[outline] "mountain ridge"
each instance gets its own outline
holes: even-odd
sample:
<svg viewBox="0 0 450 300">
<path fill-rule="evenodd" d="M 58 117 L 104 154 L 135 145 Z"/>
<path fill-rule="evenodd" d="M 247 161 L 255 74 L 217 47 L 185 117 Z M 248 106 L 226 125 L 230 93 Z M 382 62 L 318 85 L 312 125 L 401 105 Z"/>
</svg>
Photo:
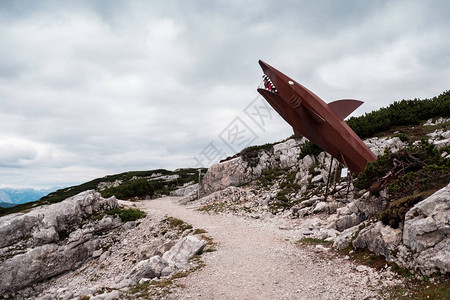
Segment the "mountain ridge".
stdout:
<svg viewBox="0 0 450 300">
<path fill-rule="evenodd" d="M 0 189 L 0 202 L 16 205 L 36 201 L 47 195 L 52 192 L 53 192 L 60 188 L 55 187 L 46 189 L 22 188 L 17 188 L 5 187 Z"/>
</svg>

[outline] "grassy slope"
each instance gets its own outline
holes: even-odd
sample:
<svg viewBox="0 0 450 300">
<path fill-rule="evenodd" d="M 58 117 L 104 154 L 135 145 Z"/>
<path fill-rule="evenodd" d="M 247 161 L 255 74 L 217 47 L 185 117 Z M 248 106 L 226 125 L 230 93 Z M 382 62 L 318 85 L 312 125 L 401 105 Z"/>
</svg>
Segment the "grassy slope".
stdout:
<svg viewBox="0 0 450 300">
<path fill-rule="evenodd" d="M 59 202 L 65 199 L 76 195 L 81 192 L 92 189 L 98 190 L 98 184 L 102 182 L 114 182 L 115 180 L 119 180 L 126 182 L 130 180 L 134 177 L 141 178 L 149 177 L 153 174 L 159 173 L 163 175 L 180 175 L 178 179 L 170 181 L 156 180 L 151 182 L 159 183 L 165 186 L 167 191 L 173 190 L 187 182 L 198 182 L 198 169 L 187 168 L 185 169 L 179 169 L 175 171 L 170 171 L 163 169 L 144 171 L 132 171 L 113 175 L 109 175 L 104 177 L 95 179 L 85 183 L 75 186 L 73 186 L 58 190 L 36 201 L 22 204 L 9 208 L 0 208 L 0 216 L 6 215 L 12 213 L 25 211 L 37 206 L 46 205 Z M 203 175 L 207 169 L 202 169 L 202 173 Z"/>
</svg>

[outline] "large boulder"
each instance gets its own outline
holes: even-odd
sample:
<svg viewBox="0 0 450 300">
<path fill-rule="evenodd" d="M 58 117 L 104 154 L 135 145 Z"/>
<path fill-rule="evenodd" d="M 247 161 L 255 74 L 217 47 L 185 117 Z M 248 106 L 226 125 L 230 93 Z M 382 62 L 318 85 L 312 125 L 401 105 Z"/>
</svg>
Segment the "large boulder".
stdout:
<svg viewBox="0 0 450 300">
<path fill-rule="evenodd" d="M 26 253 L 17 255 L 0 263 L 0 294 L 3 293 L 15 291 L 37 282 L 50 278 L 76 268 L 80 266 L 84 261 L 92 256 L 94 250 L 97 245 L 96 241 L 89 240 L 79 244 L 72 244 L 61 247 L 56 244 L 49 244 L 30 249 Z"/>
<path fill-rule="evenodd" d="M 342 250 L 348 247 L 353 239 L 355 238 L 358 233 L 359 229 L 358 226 L 354 226 L 345 230 L 334 240 L 333 247 L 339 250 Z"/>
<path fill-rule="evenodd" d="M 395 253 L 398 246 L 402 240 L 402 233 L 401 229 L 395 229 L 389 226 L 385 226 L 382 222 L 377 222 L 377 223 L 370 225 L 365 228 L 361 230 L 357 237 L 352 242 L 353 247 L 362 249 L 367 248 L 372 252 L 378 255 L 383 255 L 389 261 L 393 259 L 391 257 L 393 253 Z"/>
<path fill-rule="evenodd" d="M 435 193 L 431 196 L 415 205 L 411 210 L 406 213 L 403 237 L 403 243 L 417 252 L 420 252 L 426 249 L 434 246 L 441 241 L 448 238 L 450 235 L 450 183 L 448 186 Z"/>
<path fill-rule="evenodd" d="M 413 271 L 418 271 L 426 276 L 438 272 L 443 274 L 450 273 L 450 184 L 419 203 L 418 203 L 406 213 L 403 229 L 399 228 L 395 229 L 385 225 L 381 222 L 377 222 L 368 226 L 360 231 L 359 233 L 353 228 L 343 232 L 335 241 L 335 247 L 340 248 L 345 247 L 347 241 L 353 239 L 352 244 L 354 248 L 366 248 L 376 254 L 385 256 L 388 261 L 392 261 L 403 267 Z"/>
<path fill-rule="evenodd" d="M 450 184 L 426 199 L 416 204 L 411 210 L 406 213 L 403 234 L 403 244 L 416 253 L 414 256 L 416 265 L 424 274 L 430 274 L 436 271 L 443 273 L 450 272 Z"/>
<path fill-rule="evenodd" d="M 301 147 L 305 142 L 305 138 L 299 139 L 292 139 L 279 143 L 268 149 L 260 149 L 251 154 L 251 159 L 244 159 L 242 155 L 234 158 L 214 165 L 209 168 L 202 181 L 201 186 L 201 195 L 208 195 L 212 193 L 223 189 L 230 186 L 239 186 L 249 182 L 254 179 L 260 176 L 263 172 L 273 168 L 286 168 L 298 165 Z"/>
<path fill-rule="evenodd" d="M 141 261 L 132 269 L 130 273 L 127 277 L 134 282 L 139 282 L 143 278 L 147 278 L 151 279 L 156 277 L 160 277 L 163 269 L 167 267 L 168 263 L 159 256 L 157 255 L 145 260 Z"/>
<path fill-rule="evenodd" d="M 364 219 L 357 214 L 353 213 L 349 215 L 344 215 L 334 222 L 334 227 L 332 223 L 331 227 L 341 232 L 347 229 L 355 226 L 361 223 Z"/>
<path fill-rule="evenodd" d="M 186 196 L 194 192 L 197 192 L 199 188 L 199 186 L 200 185 L 191 183 L 192 184 L 188 184 L 180 188 L 170 192 L 170 195 L 173 196 Z"/>
<path fill-rule="evenodd" d="M 187 267 L 189 259 L 200 253 L 206 245 L 206 241 L 195 236 L 190 235 L 182 238 L 168 251 L 164 253 L 162 258 L 170 265 L 181 269 Z"/>
<path fill-rule="evenodd" d="M 114 197 L 107 199 L 102 198 L 100 194 L 92 190 L 81 193 L 58 203 L 33 209 L 31 212 L 15 214 L 0 218 L 0 275 L 0 294 L 21 289 L 29 285 L 63 273 L 78 267 L 92 256 L 99 244 L 99 239 L 95 238 L 100 232 L 108 231 L 121 225 L 120 219 L 109 216 L 92 223 L 88 222 L 89 218 L 94 214 L 110 209 L 118 207 L 118 202 Z"/>
<path fill-rule="evenodd" d="M 247 169 L 247 164 L 243 162 L 242 157 L 239 157 L 223 162 L 214 165 L 210 167 L 202 180 L 201 187 L 201 195 L 208 195 L 212 193 L 223 189 L 229 186 L 239 186 L 252 180 L 253 177 Z"/>
</svg>

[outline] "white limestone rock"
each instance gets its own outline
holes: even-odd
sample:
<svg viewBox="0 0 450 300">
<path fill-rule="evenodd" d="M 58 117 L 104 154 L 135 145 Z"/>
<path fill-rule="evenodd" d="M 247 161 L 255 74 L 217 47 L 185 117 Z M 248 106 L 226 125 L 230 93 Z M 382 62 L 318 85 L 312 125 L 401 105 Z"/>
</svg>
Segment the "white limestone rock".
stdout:
<svg viewBox="0 0 450 300">
<path fill-rule="evenodd" d="M 201 184 L 201 195 L 205 196 L 230 186 L 239 186 L 249 182 L 254 179 L 260 176 L 263 172 L 273 168 L 285 168 L 294 166 L 299 163 L 298 157 L 301 150 L 301 146 L 305 143 L 305 138 L 299 139 L 292 139 L 276 144 L 271 149 L 262 149 L 257 152 L 256 156 L 249 161 L 245 161 L 242 156 L 239 156 L 224 162 L 216 164 L 210 167 L 204 177 Z"/>
<path fill-rule="evenodd" d="M 323 202 L 318 202 L 314 208 L 313 212 L 316 214 L 319 213 L 323 213 L 328 212 L 329 209 L 328 204 L 329 203 Z"/>
<path fill-rule="evenodd" d="M 402 240 L 402 233 L 401 229 L 395 229 L 389 226 L 385 226 L 382 222 L 378 222 L 361 230 L 361 231 L 356 238 L 352 243 L 355 248 L 368 249 L 372 252 L 376 254 L 385 256 L 388 261 L 392 260 L 391 255 L 397 248 L 400 244 Z"/>
<path fill-rule="evenodd" d="M 19 213 L 0 218 L 0 255 L 3 259 L 0 262 L 0 293 L 18 290 L 38 281 L 41 281 L 74 269 L 93 256 L 99 242 L 93 235 L 122 225 L 119 219 L 108 216 L 95 223 L 87 223 L 82 228 L 78 227 L 93 214 L 119 206 L 115 197 L 105 199 L 97 192 L 90 190 L 69 198 L 61 202 L 46 206 L 38 207 L 27 213 Z M 24 249 L 18 252 L 13 249 Z"/>
<path fill-rule="evenodd" d="M 331 224 L 330 223 L 330 227 L 342 232 L 343 231 L 347 229 L 355 226 L 361 223 L 363 220 L 360 216 L 354 213 L 352 213 L 352 214 L 340 216 L 336 221 Z"/>
<path fill-rule="evenodd" d="M 406 143 L 402 142 L 399 137 L 395 137 L 391 138 L 387 137 L 382 138 L 374 137 L 376 138 L 371 138 L 364 141 L 364 142 L 373 153 L 378 156 L 378 155 L 382 155 L 384 153 L 384 149 L 387 148 L 392 152 L 394 153 L 403 148 L 406 146 Z"/>
<path fill-rule="evenodd" d="M 355 238 L 357 233 L 359 230 L 358 226 L 354 226 L 354 227 L 349 228 L 340 233 L 340 235 L 335 238 L 333 245 L 333 247 L 339 250 L 341 250 L 347 248 L 350 244 L 353 238 Z"/>
<path fill-rule="evenodd" d="M 433 126 L 441 124 L 448 123 L 450 122 L 450 118 L 445 118 L 441 117 L 437 119 L 433 123 L 433 119 L 429 119 L 425 124 L 424 122 L 424 126 Z"/>
<path fill-rule="evenodd" d="M 169 265 L 174 266 L 178 268 L 185 268 L 188 264 L 188 260 L 197 254 L 201 252 L 207 243 L 204 239 L 200 239 L 196 236 L 190 236 L 192 235 L 181 238 L 169 251 L 164 253 L 162 257 Z"/>
<path fill-rule="evenodd" d="M 431 274 L 439 270 L 442 273 L 450 272 L 450 184 L 449 184 L 426 199 L 418 203 L 409 211 L 405 214 L 405 223 L 403 233 L 403 244 L 408 247 L 417 254 L 414 256 L 415 260 L 415 266 L 419 268 L 424 274 Z"/>
<path fill-rule="evenodd" d="M 156 277 L 160 277 L 162 270 L 168 266 L 168 263 L 163 259 L 157 255 L 149 259 L 138 262 L 136 265 L 127 276 L 126 279 L 130 279 L 134 282 L 139 282 L 143 278 L 149 278 L 151 279 Z"/>
<path fill-rule="evenodd" d="M 199 187 L 198 183 L 194 184 L 192 184 L 184 186 L 180 188 L 170 192 L 170 195 L 173 196 L 187 196 L 194 192 L 197 192 Z"/>
</svg>

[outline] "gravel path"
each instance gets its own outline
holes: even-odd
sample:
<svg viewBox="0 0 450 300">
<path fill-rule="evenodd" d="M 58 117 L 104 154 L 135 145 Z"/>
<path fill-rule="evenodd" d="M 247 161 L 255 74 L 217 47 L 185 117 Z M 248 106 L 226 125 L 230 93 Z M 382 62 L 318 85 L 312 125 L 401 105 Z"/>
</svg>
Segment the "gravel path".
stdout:
<svg viewBox="0 0 450 300">
<path fill-rule="evenodd" d="M 297 246 L 294 230 L 282 230 L 272 222 L 264 222 L 228 215 L 206 214 L 176 203 L 176 198 L 163 198 L 141 202 L 137 205 L 151 215 L 157 216 L 166 215 L 181 219 L 197 228 L 204 228 L 217 244 L 217 251 L 203 254 L 203 259 L 207 266 L 176 282 L 186 286 L 177 289 L 170 295 L 170 299 L 370 299 L 379 298 L 383 288 L 398 282 L 389 271 L 381 273 L 364 266 L 358 266 L 341 256 L 332 254 L 330 250 L 312 246 Z"/>
</svg>

